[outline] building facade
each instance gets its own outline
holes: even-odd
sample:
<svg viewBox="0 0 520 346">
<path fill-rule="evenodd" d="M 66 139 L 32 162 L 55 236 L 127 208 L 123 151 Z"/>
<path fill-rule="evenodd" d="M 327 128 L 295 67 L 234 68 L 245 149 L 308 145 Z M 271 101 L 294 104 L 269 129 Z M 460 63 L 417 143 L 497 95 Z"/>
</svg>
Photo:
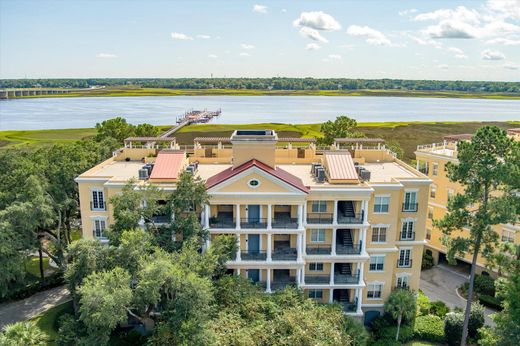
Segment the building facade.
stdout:
<svg viewBox="0 0 520 346">
<path fill-rule="evenodd" d="M 314 139 L 279 138 L 273 130 L 236 130 L 230 138 L 196 138 L 193 148 L 186 152 L 180 150 L 172 137 L 163 146 L 175 149 L 160 149 L 159 139 L 131 138 L 125 142 L 125 146 L 110 159 L 82 174 L 75 180 L 79 184 L 83 237 L 104 239 L 104 231 L 113 221 L 109 199 L 120 191 L 130 178 L 137 179 L 136 185 L 155 184 L 165 191 L 173 190 L 180 171 L 187 170 L 204 180 L 211 200 L 201 211 L 201 223 L 211 233 L 206 245 L 211 247 L 211 241 L 222 234 L 235 235 L 239 250 L 227 265 L 229 270 L 263 286 L 268 293 L 292 284 L 301 287 L 308 297 L 323 303 L 339 302 L 347 314 L 370 319 L 378 315 L 391 291 L 397 287 L 407 287 L 416 291 L 419 287 L 421 263 L 426 234 L 426 225 L 430 178 L 397 159 L 378 139 L 339 139 L 329 148 L 317 150 Z"/>
<path fill-rule="evenodd" d="M 449 198 L 457 193 L 462 193 L 463 189 L 461 185 L 450 181 L 447 176 L 446 166 L 447 162 L 458 163 L 457 154 L 457 142 L 462 141 L 471 140 L 472 134 L 463 134 L 461 135 L 446 136 L 443 142 L 426 145 L 419 145 L 415 153 L 417 161 L 417 170 L 426 175 L 433 181 L 430 188 L 427 212 L 426 233 L 426 239 L 427 241 L 426 250 L 433 255 L 435 265 L 446 260 L 446 254 L 447 250 L 442 242 L 443 234 L 441 230 L 433 226 L 433 220 L 438 219 L 442 219 L 447 212 L 447 206 Z M 501 224 L 492 226 L 494 231 L 498 234 L 500 241 L 520 244 L 520 225 L 516 224 Z M 487 262 L 485 258 L 479 255 L 477 259 L 477 267 L 476 272 L 479 273 L 485 272 L 496 277 L 497 271 L 486 267 Z M 512 129 L 508 131 L 508 135 L 515 140 L 520 140 L 520 129 Z M 452 235 L 467 237 L 470 230 L 464 229 Z M 464 262 L 471 263 L 472 259 L 469 254 L 462 258 L 458 259 Z"/>
</svg>

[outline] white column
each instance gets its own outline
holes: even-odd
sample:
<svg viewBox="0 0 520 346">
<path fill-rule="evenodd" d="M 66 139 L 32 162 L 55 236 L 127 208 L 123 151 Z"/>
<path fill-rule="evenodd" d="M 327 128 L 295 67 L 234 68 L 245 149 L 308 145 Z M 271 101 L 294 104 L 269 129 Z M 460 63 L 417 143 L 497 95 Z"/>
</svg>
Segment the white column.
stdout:
<svg viewBox="0 0 520 346">
<path fill-rule="evenodd" d="M 331 253 L 332 255 L 336 255 L 336 245 L 337 233 L 337 229 L 335 228 L 333 228 L 332 232 L 332 244 Z"/>
<path fill-rule="evenodd" d="M 361 245 L 361 251 L 362 253 L 366 252 L 366 243 L 367 243 L 366 239 L 367 227 L 363 227 L 361 231 L 360 237 Z"/>
<path fill-rule="evenodd" d="M 337 221 L 338 213 L 338 201 L 336 200 L 334 200 L 333 218 L 333 224 L 335 224 L 336 226 L 338 219 Z"/>
<path fill-rule="evenodd" d="M 305 285 L 305 271 L 306 267 L 305 266 L 300 270 L 302 271 L 301 276 L 301 285 Z"/>
<path fill-rule="evenodd" d="M 241 269 L 239 268 L 236 269 L 237 276 L 240 276 L 241 272 Z"/>
<path fill-rule="evenodd" d="M 362 262 L 358 264 L 359 272 L 359 283 L 361 283 L 364 279 L 364 262 Z"/>
<path fill-rule="evenodd" d="M 296 272 L 296 282 L 298 287 L 300 287 L 301 283 L 301 269 L 297 269 Z"/>
<path fill-rule="evenodd" d="M 420 160 L 417 160 L 416 163 L 416 170 L 419 170 L 420 168 Z"/>
<path fill-rule="evenodd" d="M 357 306 L 356 313 L 361 314 L 362 312 L 361 306 L 362 304 L 362 290 L 363 289 L 359 288 L 357 289 L 356 290 L 357 302 Z"/>
<path fill-rule="evenodd" d="M 271 269 L 267 269 L 266 282 L 266 292 L 271 292 Z"/>
<path fill-rule="evenodd" d="M 267 261 L 271 261 L 272 259 L 272 235 L 273 234 L 269 233 L 267 235 Z"/>
<path fill-rule="evenodd" d="M 298 229 L 302 229 L 303 227 L 303 207 L 300 203 L 298 206 L 297 212 L 298 214 Z"/>
<path fill-rule="evenodd" d="M 241 261 L 241 253 L 240 234 L 236 234 L 237 248 L 238 246 L 236 256 L 236 261 Z"/>
<path fill-rule="evenodd" d="M 209 228 L 210 209 L 210 206 L 207 204 L 205 205 L 204 216 L 204 228 Z"/>
<path fill-rule="evenodd" d="M 297 261 L 302 261 L 302 234 L 297 234 Z"/>
<path fill-rule="evenodd" d="M 368 221 L 368 200 L 364 200 L 362 205 L 363 215 L 363 223 L 367 223 Z"/>
<path fill-rule="evenodd" d="M 335 263 L 333 262 L 331 262 L 330 278 L 330 282 L 329 283 L 331 286 L 334 285 L 334 271 Z"/>
<path fill-rule="evenodd" d="M 303 221 L 304 227 L 307 223 L 307 201 L 305 201 L 303 205 Z"/>
<path fill-rule="evenodd" d="M 236 221 L 235 219 L 236 225 L 236 229 L 239 230 L 240 228 L 240 204 L 236 204 L 235 207 L 235 215 Z"/>
<path fill-rule="evenodd" d="M 331 288 L 329 291 L 329 304 L 332 304 L 333 302 L 333 295 L 334 289 Z"/>
<path fill-rule="evenodd" d="M 269 204 L 267 206 L 267 229 L 272 229 L 272 206 L 273 205 Z"/>
<path fill-rule="evenodd" d="M 305 257 L 306 254 L 306 246 L 307 242 L 306 239 L 307 235 L 307 231 L 305 228 L 303 231 L 302 240 L 303 244 L 302 245 L 302 252 Z"/>
</svg>

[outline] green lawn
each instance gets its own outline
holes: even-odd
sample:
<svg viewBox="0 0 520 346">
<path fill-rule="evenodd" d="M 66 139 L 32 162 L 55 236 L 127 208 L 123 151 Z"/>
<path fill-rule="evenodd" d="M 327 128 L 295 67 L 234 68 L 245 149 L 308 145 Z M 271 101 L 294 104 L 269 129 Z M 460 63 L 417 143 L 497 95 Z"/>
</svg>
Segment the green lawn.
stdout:
<svg viewBox="0 0 520 346">
<path fill-rule="evenodd" d="M 40 277 L 39 258 L 38 256 L 31 256 L 33 257 L 28 257 L 25 261 L 25 267 L 28 274 L 33 277 L 37 279 L 41 278 Z M 49 267 L 49 258 L 44 256 L 43 261 L 43 265 L 44 271 L 48 269 Z"/>
<path fill-rule="evenodd" d="M 97 131 L 93 128 L 86 129 L 66 129 L 44 130 L 16 130 L 0 131 L 0 148 L 18 147 L 25 146 L 39 146 L 57 143 L 66 143 L 94 136 Z"/>
<path fill-rule="evenodd" d="M 404 345 L 407 346 L 437 346 L 442 345 L 444 344 L 440 344 L 423 341 L 412 341 Z"/>
<path fill-rule="evenodd" d="M 72 301 L 69 301 L 48 310 L 42 314 L 33 318 L 33 320 L 41 330 L 47 334 L 49 338 L 49 345 L 55 345 L 58 335 L 58 329 L 57 323 L 60 316 L 67 313 L 73 313 Z"/>
</svg>

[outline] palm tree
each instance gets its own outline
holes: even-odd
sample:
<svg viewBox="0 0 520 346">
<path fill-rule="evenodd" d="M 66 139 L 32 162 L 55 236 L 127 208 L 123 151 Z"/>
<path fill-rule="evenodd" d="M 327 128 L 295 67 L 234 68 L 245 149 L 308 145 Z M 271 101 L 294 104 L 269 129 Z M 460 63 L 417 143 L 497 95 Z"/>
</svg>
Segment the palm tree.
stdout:
<svg viewBox="0 0 520 346">
<path fill-rule="evenodd" d="M 388 299 L 385 303 L 385 311 L 391 315 L 395 319 L 397 319 L 397 331 L 395 340 L 398 341 L 399 338 L 400 326 L 403 318 L 407 319 L 411 319 L 414 315 L 416 311 L 416 300 L 415 296 L 410 290 L 400 288 L 393 291 L 390 295 Z"/>
<path fill-rule="evenodd" d="M 0 333 L 0 344 L 2 345 L 17 346 L 21 345 L 28 346 L 40 346 L 47 345 L 47 336 L 42 330 L 38 328 L 34 322 L 27 321 L 24 321 L 13 324 L 7 325 L 2 333 Z"/>
</svg>

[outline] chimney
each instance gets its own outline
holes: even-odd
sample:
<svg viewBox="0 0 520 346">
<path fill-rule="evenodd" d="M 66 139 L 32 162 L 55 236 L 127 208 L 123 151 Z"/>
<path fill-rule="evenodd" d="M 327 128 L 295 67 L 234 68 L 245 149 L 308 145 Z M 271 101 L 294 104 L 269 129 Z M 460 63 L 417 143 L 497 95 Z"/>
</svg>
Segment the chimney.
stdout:
<svg viewBox="0 0 520 346">
<path fill-rule="evenodd" d="M 231 142 L 233 146 L 233 167 L 237 167 L 246 162 L 255 159 L 275 168 L 275 151 L 278 138 L 276 133 L 272 130 L 236 130 L 231 137 Z"/>
</svg>

